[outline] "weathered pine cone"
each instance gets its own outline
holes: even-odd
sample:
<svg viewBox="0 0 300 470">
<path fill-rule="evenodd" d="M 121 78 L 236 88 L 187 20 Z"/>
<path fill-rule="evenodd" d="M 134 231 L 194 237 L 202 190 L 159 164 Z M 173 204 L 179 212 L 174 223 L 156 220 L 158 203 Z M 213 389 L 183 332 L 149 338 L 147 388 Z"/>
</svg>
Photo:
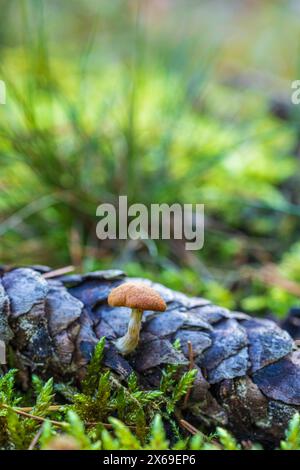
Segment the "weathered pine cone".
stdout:
<svg viewBox="0 0 300 470">
<path fill-rule="evenodd" d="M 289 334 L 269 320 L 254 318 L 213 305 L 203 298 L 193 298 L 143 279 L 159 292 L 167 304 L 167 310 L 164 314 L 145 312 L 139 346 L 136 351 L 126 358 L 120 355 L 113 344 L 114 340 L 126 333 L 130 310 L 121 307 L 113 308 L 108 306 L 107 299 L 110 290 L 125 281 L 122 271 L 103 271 L 84 274 L 65 275 L 55 279 L 46 279 L 42 276 L 49 268 L 38 266 L 28 268 L 4 269 L 0 270 L 0 339 L 4 340 L 12 352 L 14 364 L 22 373 L 24 382 L 32 371 L 45 377 L 52 376 L 59 380 L 81 381 L 95 345 L 102 336 L 107 337 L 104 364 L 124 379 L 134 370 L 143 385 L 150 388 L 158 385 L 162 368 L 167 364 L 181 364 L 183 368 L 188 366 L 187 342 L 191 341 L 198 373 L 185 413 L 193 422 L 208 426 L 222 425 L 231 430 L 240 438 L 274 444 L 281 438 L 289 420 L 300 407 L 300 354 Z M 171 346 L 176 339 L 181 341 L 182 353 Z"/>
</svg>

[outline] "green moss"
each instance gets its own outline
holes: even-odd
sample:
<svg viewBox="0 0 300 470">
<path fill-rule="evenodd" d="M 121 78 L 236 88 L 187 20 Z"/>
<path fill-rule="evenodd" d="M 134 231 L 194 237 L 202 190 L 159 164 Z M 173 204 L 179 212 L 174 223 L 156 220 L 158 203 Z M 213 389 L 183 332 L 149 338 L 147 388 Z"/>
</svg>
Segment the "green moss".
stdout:
<svg viewBox="0 0 300 470">
<path fill-rule="evenodd" d="M 119 449 L 172 449 L 213 450 L 219 449 L 232 450 L 242 450 L 242 444 L 237 442 L 229 432 L 219 426 L 213 436 L 207 436 L 200 431 L 196 436 L 187 436 L 178 427 L 176 420 L 177 411 L 176 406 L 183 398 L 193 383 L 196 372 L 192 370 L 182 374 L 179 367 L 175 365 L 167 366 L 163 373 L 160 389 L 148 391 L 141 388 L 135 374 L 131 374 L 126 385 L 120 382 L 117 376 L 105 369 L 101 363 L 104 349 L 104 339 L 97 346 L 81 391 L 64 384 L 53 385 L 52 378 L 44 384 L 38 376 L 33 376 L 31 388 L 26 394 L 18 391 L 15 385 L 16 370 L 11 370 L 0 378 L 0 449 L 27 449 L 33 446 L 37 449 L 51 448 L 53 438 L 61 438 L 57 442 L 64 445 L 66 435 L 72 438 L 72 443 L 79 449 L 93 450 L 98 449 L 114 450 Z M 284 450 L 300 449 L 300 416 L 296 414 L 292 419 L 285 440 L 281 442 L 280 448 Z M 64 405 L 54 405 L 61 401 L 63 395 L 70 402 Z M 251 449 L 261 449 L 260 444 L 250 444 Z"/>
</svg>

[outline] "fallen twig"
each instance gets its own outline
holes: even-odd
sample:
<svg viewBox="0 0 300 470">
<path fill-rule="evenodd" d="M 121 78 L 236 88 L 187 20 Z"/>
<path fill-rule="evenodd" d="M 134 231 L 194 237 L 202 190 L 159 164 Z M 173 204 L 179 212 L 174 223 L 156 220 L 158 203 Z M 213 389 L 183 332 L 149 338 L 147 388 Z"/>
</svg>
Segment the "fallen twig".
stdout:
<svg viewBox="0 0 300 470">
<path fill-rule="evenodd" d="M 48 279 L 57 277 L 74 271 L 75 269 L 75 267 L 71 265 L 65 267 L 59 268 L 55 270 L 50 271 L 43 274 L 42 275 L 43 278 Z"/>
<path fill-rule="evenodd" d="M 199 430 L 190 423 L 187 421 L 183 419 L 179 419 L 179 425 L 184 429 L 194 436 L 195 435 L 200 435 L 206 438 L 206 436 Z M 214 439 L 213 438 L 210 442 L 216 447 L 220 449 L 221 449 L 219 442 L 218 442 Z"/>
<path fill-rule="evenodd" d="M 183 419 L 180 419 L 179 422 L 180 425 L 189 432 L 193 435 L 199 434 L 200 432 L 200 431 L 187 421 Z"/>
<path fill-rule="evenodd" d="M 0 406 L 3 408 L 7 409 L 16 413 L 24 417 L 32 419 L 38 421 L 43 422 L 48 421 L 52 424 L 58 426 L 68 426 L 68 423 L 61 421 L 62 422 L 58 421 L 52 420 L 31 414 L 26 412 L 21 409 L 12 407 L 8 405 L 4 404 L 1 404 Z"/>
<path fill-rule="evenodd" d="M 47 409 L 47 411 L 51 411 L 53 412 L 58 411 L 64 407 L 66 405 L 50 405 Z M 27 406 L 29 407 L 14 407 L 14 410 L 19 410 L 25 412 L 29 412 L 33 410 L 35 408 L 33 407 Z"/>
<path fill-rule="evenodd" d="M 272 286 L 277 286 L 296 296 L 300 296 L 300 286 L 298 283 L 285 278 L 280 274 L 275 264 L 269 263 L 261 269 L 258 273 L 254 273 L 254 277 L 259 277 L 262 281 Z"/>
<path fill-rule="evenodd" d="M 42 433 L 43 429 L 43 428 L 41 425 L 38 431 L 33 438 L 28 448 L 28 450 L 33 450 L 37 443 Z"/>
<path fill-rule="evenodd" d="M 33 410 L 33 407 L 24 407 L 20 408 L 14 407 L 4 404 L 0 404 L 0 407 L 10 410 L 26 418 L 34 419 L 34 420 L 42 422 L 48 421 L 55 426 L 64 427 L 64 428 L 69 426 L 69 423 L 62 421 L 58 421 L 34 415 L 28 412 Z M 98 422 L 89 422 L 85 423 L 86 427 L 101 425 L 107 429 L 113 429 L 112 425 L 108 423 Z M 47 411 L 57 411 L 65 405 L 53 405 L 48 407 Z M 130 426 L 129 424 L 128 428 L 135 430 L 137 426 Z"/>
</svg>

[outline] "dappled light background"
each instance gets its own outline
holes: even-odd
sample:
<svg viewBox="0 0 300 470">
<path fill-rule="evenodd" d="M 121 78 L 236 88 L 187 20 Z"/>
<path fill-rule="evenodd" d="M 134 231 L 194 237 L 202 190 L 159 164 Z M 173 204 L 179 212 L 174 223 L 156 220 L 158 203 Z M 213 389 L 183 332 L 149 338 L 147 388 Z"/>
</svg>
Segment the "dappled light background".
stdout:
<svg viewBox="0 0 300 470">
<path fill-rule="evenodd" d="M 300 292 L 300 203 L 299 184 L 300 114 L 297 106 L 291 104 L 291 82 L 300 78 L 299 48 L 300 30 L 300 2 L 295 0 L 198 1 L 194 0 L 77 0 L 66 2 L 55 0 L 0 0 L 0 79 L 6 82 L 8 103 L 0 106 L 0 264 L 45 264 L 57 267 L 73 264 L 79 271 L 117 267 L 132 275 L 146 276 L 188 293 L 205 296 L 225 306 L 263 315 L 274 314 L 284 317 L 290 306 L 297 305 Z M 129 203 L 204 203 L 206 213 L 205 244 L 201 252 L 185 251 L 183 241 L 99 241 L 96 236 L 96 207 L 103 202 L 117 203 L 119 194 L 128 194 Z"/>
</svg>

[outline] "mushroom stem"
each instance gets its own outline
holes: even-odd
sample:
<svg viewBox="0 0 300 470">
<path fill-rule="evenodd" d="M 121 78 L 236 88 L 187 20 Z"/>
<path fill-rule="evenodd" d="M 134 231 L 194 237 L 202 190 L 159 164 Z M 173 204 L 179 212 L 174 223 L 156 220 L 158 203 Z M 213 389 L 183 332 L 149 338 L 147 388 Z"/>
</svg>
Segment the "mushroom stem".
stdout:
<svg viewBox="0 0 300 470">
<path fill-rule="evenodd" d="M 115 341 L 115 345 L 120 352 L 125 355 L 133 351 L 137 346 L 139 341 L 139 337 L 143 312 L 143 310 L 138 309 L 134 308 L 132 310 L 127 332 L 124 336 Z"/>
</svg>

